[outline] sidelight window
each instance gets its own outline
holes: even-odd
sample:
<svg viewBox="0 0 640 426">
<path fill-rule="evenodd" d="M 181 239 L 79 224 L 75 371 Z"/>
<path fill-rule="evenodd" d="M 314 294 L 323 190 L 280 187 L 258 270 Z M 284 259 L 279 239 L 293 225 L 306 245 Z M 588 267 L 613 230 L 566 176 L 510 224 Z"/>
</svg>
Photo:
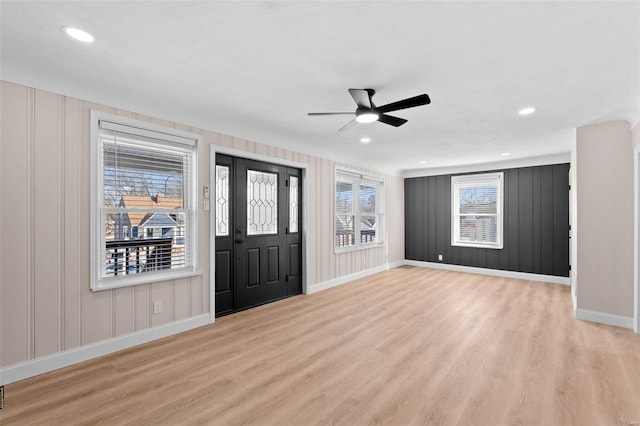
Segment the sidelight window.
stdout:
<svg viewBox="0 0 640 426">
<path fill-rule="evenodd" d="M 499 249 L 503 249 L 503 172 L 497 173 L 478 174 L 461 176 L 455 176 L 451 177 L 452 199 L 452 245 Z"/>
</svg>

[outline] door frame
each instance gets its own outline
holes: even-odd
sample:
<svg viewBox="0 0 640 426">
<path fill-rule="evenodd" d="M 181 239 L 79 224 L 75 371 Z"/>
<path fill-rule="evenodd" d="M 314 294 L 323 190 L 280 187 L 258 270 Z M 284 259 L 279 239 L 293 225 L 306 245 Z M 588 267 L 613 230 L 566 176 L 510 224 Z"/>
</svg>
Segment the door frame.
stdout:
<svg viewBox="0 0 640 426">
<path fill-rule="evenodd" d="M 210 220 L 209 233 L 210 248 L 209 253 L 209 262 L 210 266 L 209 277 L 210 309 L 210 318 L 211 322 L 215 322 L 215 218 L 215 186 L 216 154 L 221 154 L 265 162 L 287 167 L 291 167 L 301 169 L 302 209 L 302 222 L 301 233 L 302 255 L 302 290 L 303 294 L 309 294 L 307 275 L 309 258 L 307 255 L 308 247 L 307 242 L 308 212 L 307 176 L 309 164 L 289 160 L 218 145 L 211 144 L 210 148 L 209 171 L 210 169 L 209 184 L 209 199 L 204 201 L 209 203 Z"/>
<path fill-rule="evenodd" d="M 634 170 L 634 258 L 634 309 L 633 330 L 640 335 L 640 146 L 636 146 L 633 148 Z"/>
</svg>

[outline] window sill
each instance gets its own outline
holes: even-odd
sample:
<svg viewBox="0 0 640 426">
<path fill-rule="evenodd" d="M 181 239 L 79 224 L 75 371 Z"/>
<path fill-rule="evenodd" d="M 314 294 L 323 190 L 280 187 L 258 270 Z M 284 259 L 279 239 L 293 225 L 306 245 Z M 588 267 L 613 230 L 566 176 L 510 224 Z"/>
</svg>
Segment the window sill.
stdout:
<svg viewBox="0 0 640 426">
<path fill-rule="evenodd" d="M 149 284 L 166 281 L 203 275 L 200 270 L 194 270 L 184 269 L 171 272 L 150 272 L 134 276 L 120 277 L 112 277 L 99 279 L 93 282 L 92 281 L 91 290 L 95 292 L 96 291 L 108 290 L 127 287 L 144 284 Z"/>
<path fill-rule="evenodd" d="M 375 248 L 385 247 L 385 243 L 372 243 L 370 244 L 364 244 L 359 246 L 335 247 L 334 248 L 334 254 L 339 254 L 349 252 L 365 250 Z"/>
<path fill-rule="evenodd" d="M 451 244 L 452 246 L 457 247 L 466 247 L 475 248 L 494 249 L 503 249 L 503 244 L 492 244 L 470 243 L 462 243 L 456 242 Z"/>
</svg>

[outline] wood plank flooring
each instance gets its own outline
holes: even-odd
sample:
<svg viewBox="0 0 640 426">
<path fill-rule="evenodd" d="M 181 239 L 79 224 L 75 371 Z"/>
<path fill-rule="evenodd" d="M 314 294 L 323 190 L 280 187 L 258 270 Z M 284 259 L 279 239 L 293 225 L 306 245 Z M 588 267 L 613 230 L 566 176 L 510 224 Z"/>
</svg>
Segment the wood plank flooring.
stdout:
<svg viewBox="0 0 640 426">
<path fill-rule="evenodd" d="M 508 425 L 638 425 L 640 421 L 640 336 L 628 330 L 573 319 L 569 288 L 565 286 L 403 266 L 309 296 L 299 296 L 222 318 L 215 324 L 6 386 L 4 410 L 0 411 L 1 425 L 61 424 L 154 425 L 202 424 L 303 425 Z"/>
</svg>

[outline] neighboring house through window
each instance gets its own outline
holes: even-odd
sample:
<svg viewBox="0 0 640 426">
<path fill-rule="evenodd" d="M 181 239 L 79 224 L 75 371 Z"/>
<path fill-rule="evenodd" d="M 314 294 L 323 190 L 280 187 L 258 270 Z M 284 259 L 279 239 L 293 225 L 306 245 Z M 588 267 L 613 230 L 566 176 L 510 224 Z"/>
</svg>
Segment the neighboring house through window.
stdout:
<svg viewBox="0 0 640 426">
<path fill-rule="evenodd" d="M 92 276 L 91 289 L 98 290 L 176 278 L 197 274 L 197 233 L 198 215 L 196 195 L 196 172 L 198 136 L 179 131 L 96 112 L 92 112 Z"/>
<path fill-rule="evenodd" d="M 351 170 L 336 168 L 335 175 L 334 199 L 335 205 L 335 235 L 334 246 L 336 252 L 354 250 L 382 245 L 384 241 L 383 237 L 384 227 L 384 178 L 377 176 L 370 176 Z"/>
<path fill-rule="evenodd" d="M 456 176 L 451 177 L 452 203 L 452 245 L 499 249 L 503 249 L 503 172 L 491 173 Z"/>
</svg>

